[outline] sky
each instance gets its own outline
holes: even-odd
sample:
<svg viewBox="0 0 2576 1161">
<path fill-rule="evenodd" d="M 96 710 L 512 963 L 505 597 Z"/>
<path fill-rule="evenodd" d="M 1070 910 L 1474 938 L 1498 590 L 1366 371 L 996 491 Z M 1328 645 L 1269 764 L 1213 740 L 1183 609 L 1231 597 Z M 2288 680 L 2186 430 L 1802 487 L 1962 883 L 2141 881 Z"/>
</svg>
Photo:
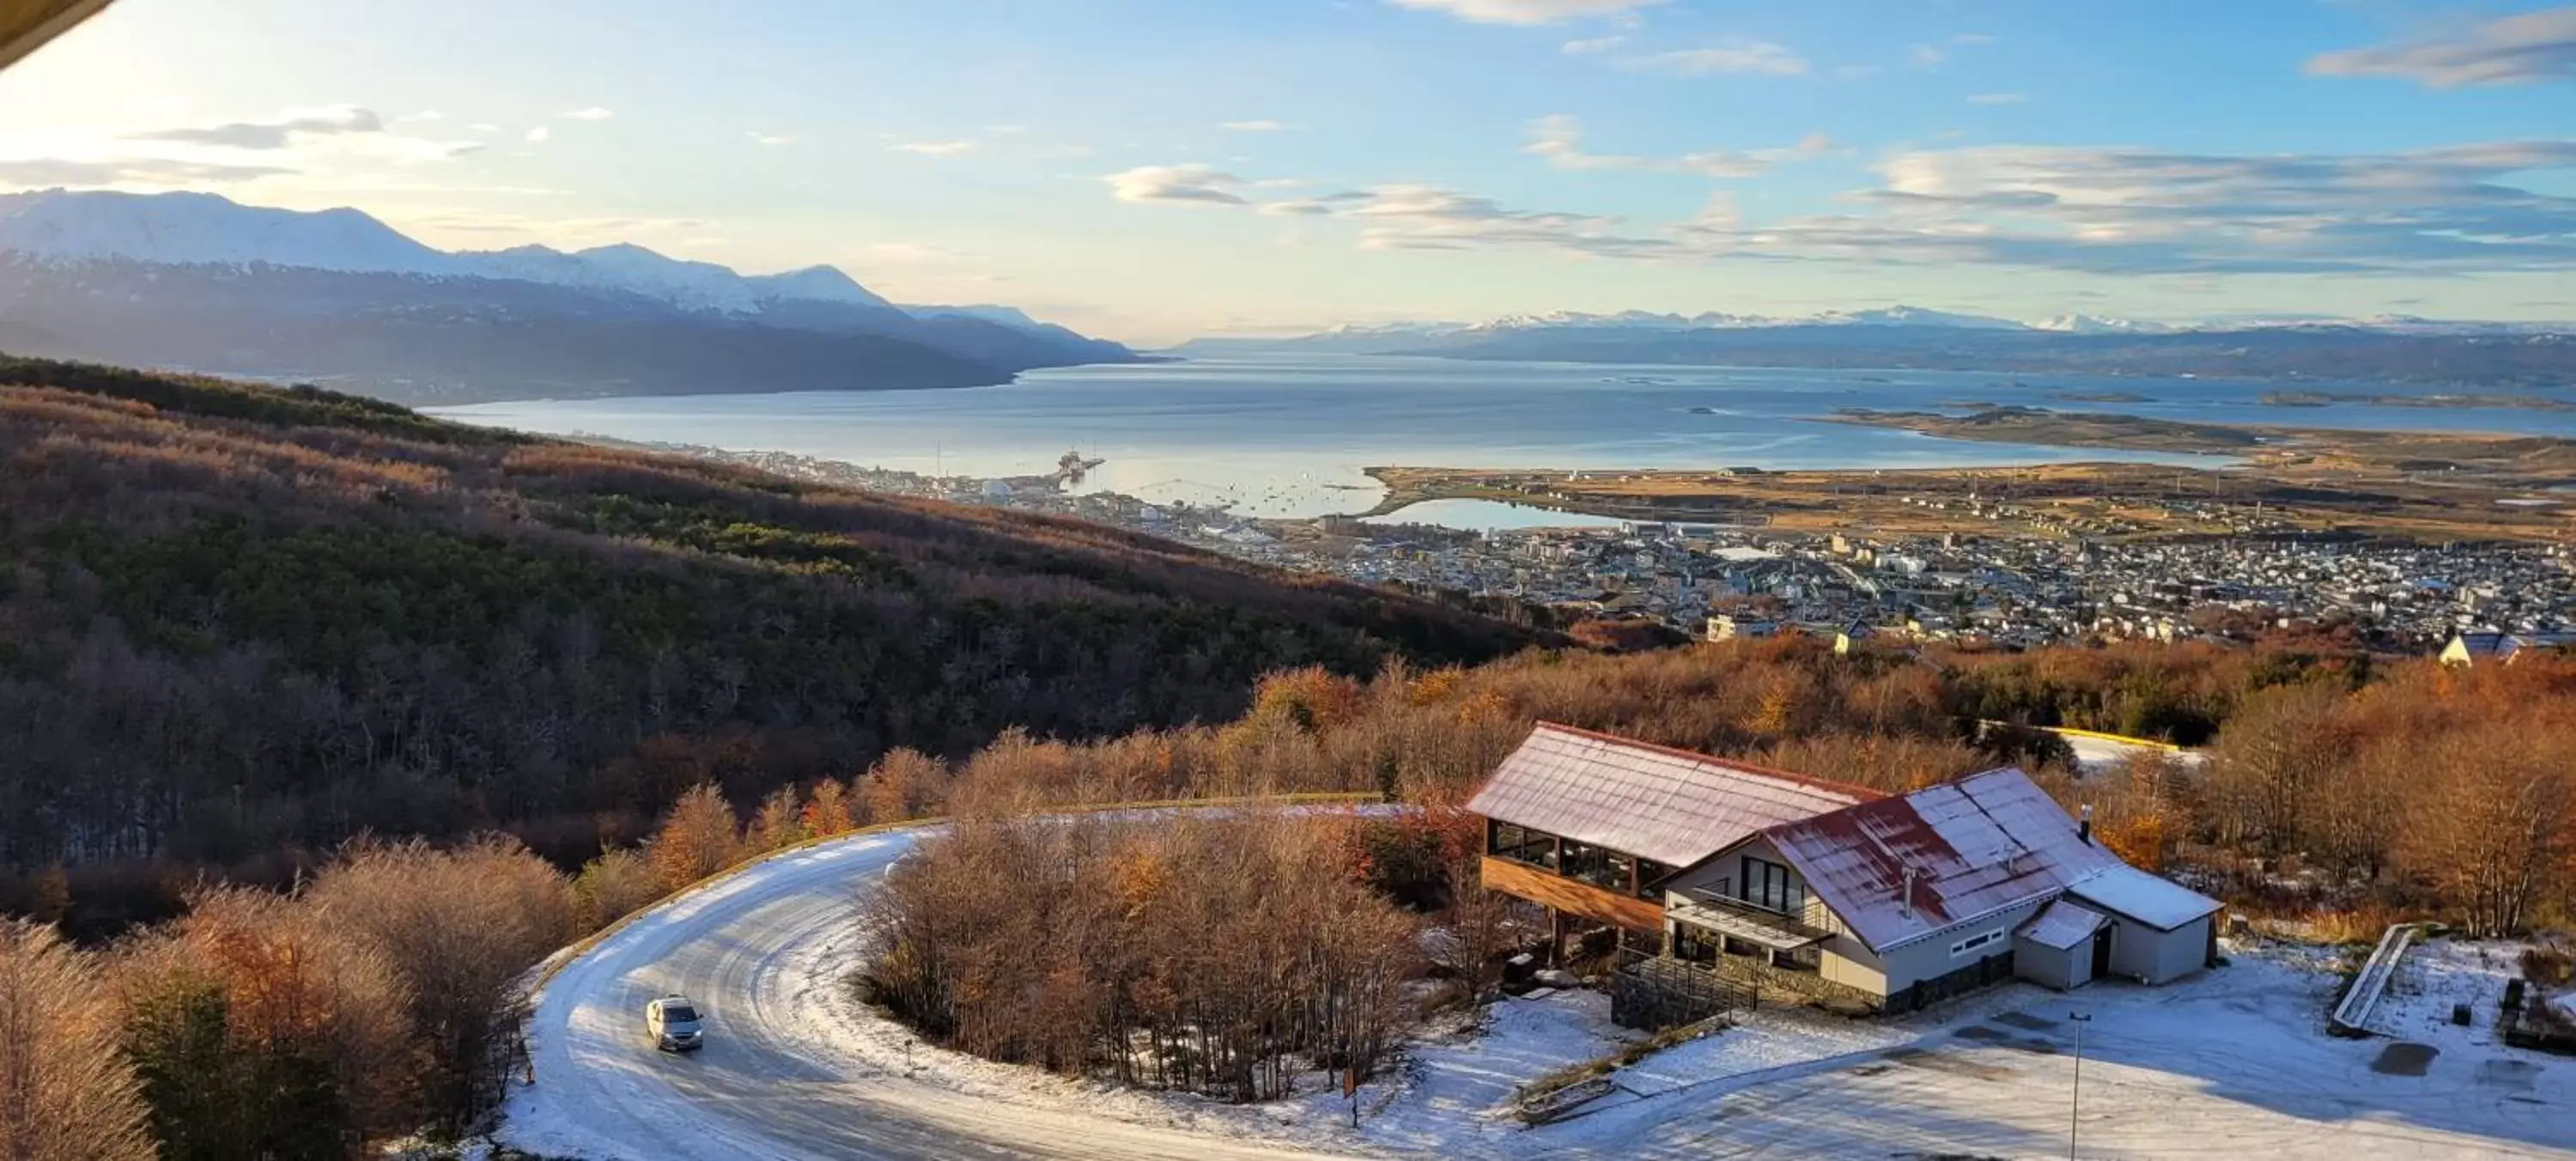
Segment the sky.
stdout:
<svg viewBox="0 0 2576 1161">
<path fill-rule="evenodd" d="M 1001 303 L 1129 342 L 1567 310 L 1787 314 L 1908 304 L 2034 319 L 2067 312 L 2161 320 L 2300 314 L 2576 319 L 2576 5 L 2416 0 L 1057 0 L 365 0 L 118 0 L 103 14 L 0 75 L 0 188 L 203 189 L 262 206 L 359 208 L 442 248 L 638 244 L 755 273 L 831 262 L 897 302 Z"/>
</svg>

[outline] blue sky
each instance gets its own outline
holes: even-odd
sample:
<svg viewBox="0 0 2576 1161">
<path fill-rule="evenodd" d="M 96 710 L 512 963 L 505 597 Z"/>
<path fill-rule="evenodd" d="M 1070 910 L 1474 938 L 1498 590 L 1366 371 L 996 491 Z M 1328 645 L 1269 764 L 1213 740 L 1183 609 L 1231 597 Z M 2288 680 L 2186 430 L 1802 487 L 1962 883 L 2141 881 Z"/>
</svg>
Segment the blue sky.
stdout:
<svg viewBox="0 0 2576 1161">
<path fill-rule="evenodd" d="M 2249 311 L 2576 318 L 2576 6 L 2367 0 L 2055 0 L 1012 0 L 759 2 L 390 0 L 125 0 L 0 77 L 0 185 L 207 189 L 261 205 L 357 206 L 442 247 L 626 242 L 757 271 L 831 261 L 900 301 L 1000 301 L 1123 338 L 1568 309 L 1787 313 L 1903 302 L 2033 317 L 2066 311 L 2178 319 Z"/>
</svg>

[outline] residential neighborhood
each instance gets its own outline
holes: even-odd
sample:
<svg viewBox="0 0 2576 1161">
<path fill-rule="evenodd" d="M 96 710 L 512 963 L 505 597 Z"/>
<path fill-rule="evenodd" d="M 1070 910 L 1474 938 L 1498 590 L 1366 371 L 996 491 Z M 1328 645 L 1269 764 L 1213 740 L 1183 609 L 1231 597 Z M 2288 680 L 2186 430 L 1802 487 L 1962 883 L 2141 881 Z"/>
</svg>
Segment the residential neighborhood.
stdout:
<svg viewBox="0 0 2576 1161">
<path fill-rule="evenodd" d="M 1585 522 L 1482 531 L 1336 517 L 1295 520 L 1242 518 L 1221 508 L 1155 504 L 1113 492 L 1068 492 L 1055 477 L 930 477 L 782 453 L 680 449 L 787 475 L 962 502 L 1068 515 L 1142 531 L 1241 558 L 1359 581 L 1514 600 L 1590 616 L 1635 619 L 1711 640 L 1796 629 L 1850 644 L 1867 636 L 1971 642 L 2006 648 L 2098 640 L 2239 640 L 2291 628 L 2347 632 L 2355 644 L 2388 652 L 2432 654 L 2468 634 L 2459 660 L 2576 640 L 2576 557 L 2566 545 L 2470 544 L 2443 546 L 2254 530 L 2224 538 L 1886 536 L 1793 532 L 1716 525 Z"/>
</svg>

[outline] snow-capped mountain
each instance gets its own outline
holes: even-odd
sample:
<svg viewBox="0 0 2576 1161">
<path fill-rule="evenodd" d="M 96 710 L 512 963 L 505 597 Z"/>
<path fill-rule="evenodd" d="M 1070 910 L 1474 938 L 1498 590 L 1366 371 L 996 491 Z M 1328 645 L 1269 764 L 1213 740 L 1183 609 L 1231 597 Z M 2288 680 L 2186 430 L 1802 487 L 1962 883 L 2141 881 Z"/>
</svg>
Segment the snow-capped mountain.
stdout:
<svg viewBox="0 0 2576 1161">
<path fill-rule="evenodd" d="M 198 193 L 145 195 L 92 191 L 49 190 L 0 196 L 0 249 L 56 261 L 118 260 L 171 265 L 261 265 L 340 272 L 509 279 L 593 290 L 636 294 L 685 310 L 752 315 L 770 300 L 820 301 L 880 309 L 892 305 L 835 267 L 820 264 L 772 275 L 746 276 L 719 264 L 674 258 L 633 243 L 621 243 L 568 252 L 537 244 L 495 251 L 442 251 L 413 240 L 361 211 L 347 208 L 310 212 L 241 205 L 219 195 Z"/>
<path fill-rule="evenodd" d="M 616 244 L 567 253 L 537 244 L 492 252 L 467 252 L 456 256 L 463 269 L 479 275 L 593 289 L 636 293 L 687 310 L 742 314 L 756 313 L 762 296 L 747 279 L 727 267 L 711 263 L 675 259 L 635 244 Z"/>
<path fill-rule="evenodd" d="M 487 252 L 435 250 L 351 208 L 314 213 L 245 206 L 211 194 L 138 195 L 56 191 L 0 196 L 0 332 L 13 352 L 260 376 L 323 379 L 409 403 L 554 396 L 958 386 L 1003 382 L 1022 369 L 1135 360 L 1128 349 L 993 307 L 910 315 L 829 265 L 756 276 L 623 243 L 570 252 L 537 245 Z"/>
<path fill-rule="evenodd" d="M 891 302 L 867 289 L 838 268 L 827 265 L 816 265 L 776 274 L 749 276 L 744 279 L 760 296 L 841 303 L 849 305 L 879 308 L 893 308 Z"/>
<path fill-rule="evenodd" d="M 0 249 L 57 261 L 112 259 L 169 264 L 267 264 L 333 271 L 439 275 L 460 274 L 468 264 L 456 256 L 428 247 L 351 208 L 311 213 L 240 205 L 214 194 L 172 193 L 155 195 L 49 190 L 0 196 Z"/>
<path fill-rule="evenodd" d="M 2148 334 L 2167 333 L 2175 329 L 2171 325 L 2152 321 L 2104 318 L 2078 313 L 2066 313 L 2032 324 L 2032 329 L 2073 334 Z"/>
<path fill-rule="evenodd" d="M 1801 320 L 1790 320 L 1762 325 L 1795 325 L 1802 323 L 1827 325 L 1929 327 L 1983 330 L 2029 330 L 2026 324 L 2009 319 L 1944 311 L 1904 305 L 1854 311 L 1833 310 L 1821 312 Z"/>
</svg>

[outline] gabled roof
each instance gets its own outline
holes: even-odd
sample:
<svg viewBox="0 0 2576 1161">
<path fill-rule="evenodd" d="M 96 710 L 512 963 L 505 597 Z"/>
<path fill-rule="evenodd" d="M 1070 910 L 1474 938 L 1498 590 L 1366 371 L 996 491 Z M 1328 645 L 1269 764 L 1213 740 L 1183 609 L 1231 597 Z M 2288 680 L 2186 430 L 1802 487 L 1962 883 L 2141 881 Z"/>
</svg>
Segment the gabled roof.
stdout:
<svg viewBox="0 0 2576 1161">
<path fill-rule="evenodd" d="M 2069 886 L 2069 894 L 2162 930 L 2171 931 L 2219 909 L 2219 902 L 2160 877 L 2116 862 L 2112 867 Z"/>
<path fill-rule="evenodd" d="M 1873 950 L 1887 950 L 2007 909 L 2072 891 L 2098 905 L 2167 930 L 2218 909 L 2218 902 L 2129 867 L 2106 849 L 2082 839 L 2072 818 L 2021 771 L 2007 767 L 1975 774 L 1954 782 L 1771 828 L 1762 833 L 1823 901 Z M 1909 867 L 1915 874 L 1910 908 L 1902 897 Z M 2086 893 L 2098 883 L 2103 896 Z"/>
<path fill-rule="evenodd" d="M 1875 791 L 1550 723 L 1540 723 L 1467 804 L 1470 812 L 1627 853 L 1679 868 L 1767 827 L 1839 810 L 1883 797 Z"/>
</svg>

